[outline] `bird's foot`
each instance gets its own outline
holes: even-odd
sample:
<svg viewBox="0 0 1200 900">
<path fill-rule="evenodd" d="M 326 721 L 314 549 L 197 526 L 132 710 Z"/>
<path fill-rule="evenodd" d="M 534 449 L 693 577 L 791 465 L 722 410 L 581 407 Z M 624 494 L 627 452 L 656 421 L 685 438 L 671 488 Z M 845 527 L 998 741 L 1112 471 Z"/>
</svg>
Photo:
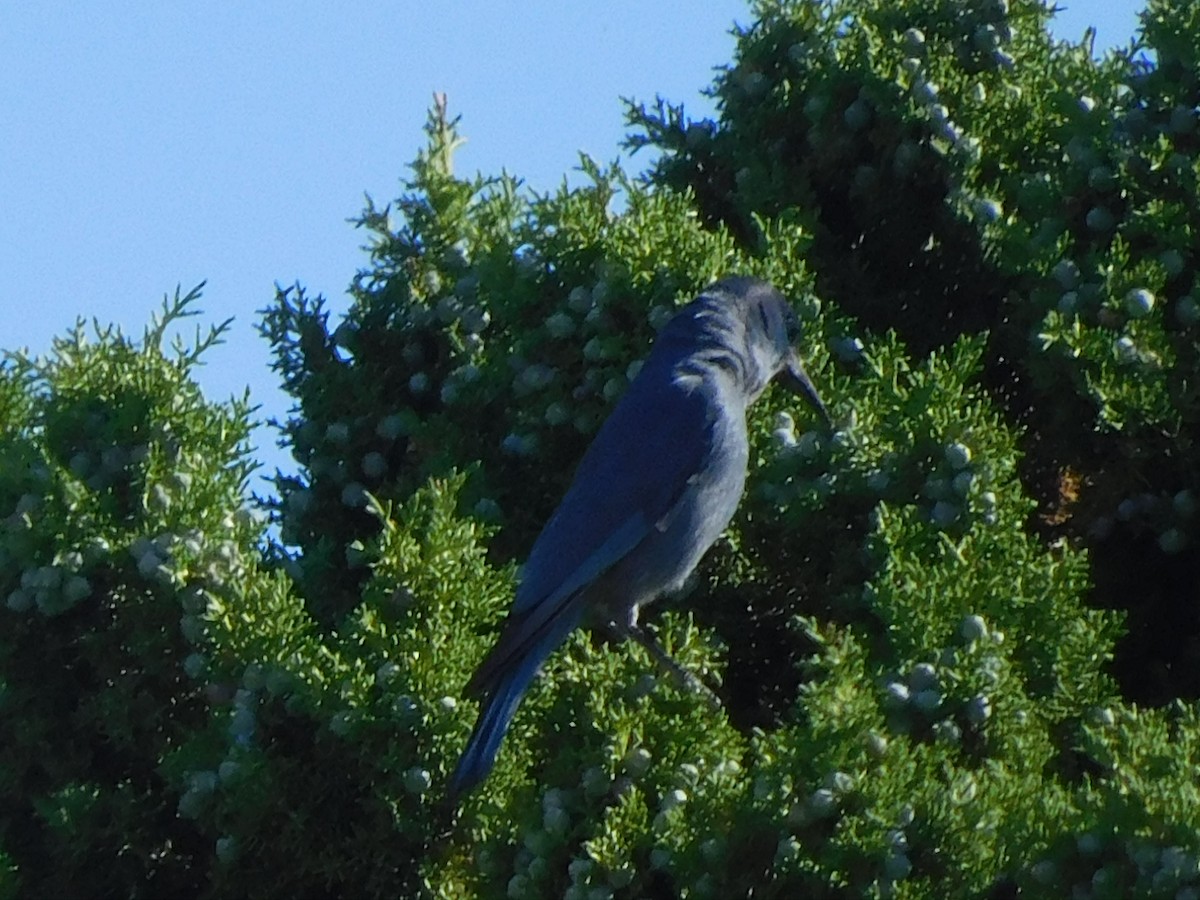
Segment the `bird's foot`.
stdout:
<svg viewBox="0 0 1200 900">
<path fill-rule="evenodd" d="M 667 653 L 654 637 L 639 625 L 626 623 L 615 623 L 614 628 L 621 636 L 633 639 L 649 652 L 659 666 L 673 677 L 682 687 L 704 696 L 712 707 L 720 708 L 722 704 L 716 693 L 697 676 L 686 669 Z"/>
</svg>

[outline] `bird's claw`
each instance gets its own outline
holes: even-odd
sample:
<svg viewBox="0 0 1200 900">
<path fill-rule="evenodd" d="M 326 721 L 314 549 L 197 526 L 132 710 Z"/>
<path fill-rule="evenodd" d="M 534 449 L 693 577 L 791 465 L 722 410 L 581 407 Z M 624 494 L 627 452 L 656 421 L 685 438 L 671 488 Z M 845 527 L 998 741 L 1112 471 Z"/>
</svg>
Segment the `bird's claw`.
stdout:
<svg viewBox="0 0 1200 900">
<path fill-rule="evenodd" d="M 637 625 L 623 624 L 615 626 L 622 636 L 634 639 L 649 652 L 659 666 L 671 675 L 681 687 L 703 696 L 714 709 L 720 709 L 722 704 L 715 692 L 696 675 L 686 669 L 670 656 L 650 633 Z"/>
</svg>

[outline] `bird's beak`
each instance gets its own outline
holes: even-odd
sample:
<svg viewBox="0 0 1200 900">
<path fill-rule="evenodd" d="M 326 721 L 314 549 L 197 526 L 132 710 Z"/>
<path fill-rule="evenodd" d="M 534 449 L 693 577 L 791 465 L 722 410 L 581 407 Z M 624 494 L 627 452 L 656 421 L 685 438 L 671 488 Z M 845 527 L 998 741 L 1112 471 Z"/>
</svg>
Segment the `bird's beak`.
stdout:
<svg viewBox="0 0 1200 900">
<path fill-rule="evenodd" d="M 802 396 L 818 413 L 827 427 L 833 428 L 832 419 L 825 405 L 816 389 L 803 367 L 795 349 L 791 350 L 779 375 L 779 380 L 789 390 Z"/>
</svg>

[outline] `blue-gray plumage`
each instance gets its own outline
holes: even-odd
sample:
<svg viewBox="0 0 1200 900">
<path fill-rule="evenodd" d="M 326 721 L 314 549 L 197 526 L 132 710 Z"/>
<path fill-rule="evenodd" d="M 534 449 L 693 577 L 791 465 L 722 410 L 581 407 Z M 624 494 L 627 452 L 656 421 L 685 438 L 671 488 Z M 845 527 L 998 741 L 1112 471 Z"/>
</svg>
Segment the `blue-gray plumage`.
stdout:
<svg viewBox="0 0 1200 900">
<path fill-rule="evenodd" d="M 682 672 L 638 625 L 638 608 L 660 596 L 677 590 L 728 524 L 742 495 L 748 460 L 746 410 L 775 377 L 804 396 L 828 424 L 829 415 L 793 349 L 801 327 L 785 298 L 764 280 L 731 276 L 712 285 L 672 318 L 661 331 L 645 363 L 583 457 L 572 484 L 530 551 L 509 616 L 498 640 L 466 686 L 466 694 L 482 698 L 481 713 L 449 785 L 452 798 L 470 789 L 486 776 L 517 705 L 542 662 L 587 617 L 643 642 L 663 664 Z"/>
</svg>

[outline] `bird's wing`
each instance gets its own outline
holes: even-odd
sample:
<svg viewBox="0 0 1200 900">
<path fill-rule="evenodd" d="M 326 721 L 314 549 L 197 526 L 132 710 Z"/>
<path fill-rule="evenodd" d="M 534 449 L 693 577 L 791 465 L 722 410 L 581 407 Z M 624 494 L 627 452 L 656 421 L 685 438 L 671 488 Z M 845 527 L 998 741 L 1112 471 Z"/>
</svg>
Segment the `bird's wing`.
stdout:
<svg viewBox="0 0 1200 900">
<path fill-rule="evenodd" d="M 583 611 L 571 601 L 586 587 L 634 549 L 652 529 L 668 519 L 683 493 L 702 471 L 712 450 L 717 411 L 704 389 L 691 389 L 672 380 L 667 372 L 642 372 L 602 427 L 578 467 L 572 485 L 539 536 L 526 563 L 512 609 L 500 638 L 467 687 L 471 693 L 485 688 L 502 669 L 566 617 L 579 621 Z"/>
<path fill-rule="evenodd" d="M 655 523 L 670 512 L 693 477 L 702 470 L 712 448 L 716 410 L 703 390 L 690 390 L 662 376 L 635 381 L 599 432 L 579 465 L 570 488 L 535 543 L 528 558 L 514 604 L 514 612 L 520 612 L 565 592 L 570 593 L 594 579 L 632 549 Z"/>
</svg>

